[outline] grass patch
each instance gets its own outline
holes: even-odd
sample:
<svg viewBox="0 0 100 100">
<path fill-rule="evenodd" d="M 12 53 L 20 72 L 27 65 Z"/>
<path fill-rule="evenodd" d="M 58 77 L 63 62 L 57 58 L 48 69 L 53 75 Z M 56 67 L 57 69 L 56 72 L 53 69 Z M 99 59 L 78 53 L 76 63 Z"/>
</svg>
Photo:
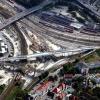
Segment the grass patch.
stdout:
<svg viewBox="0 0 100 100">
<path fill-rule="evenodd" d="M 100 57 L 100 49 L 97 49 L 96 52 L 99 57 Z"/>
<path fill-rule="evenodd" d="M 91 54 L 86 56 L 86 57 L 83 58 L 83 60 L 87 63 L 96 61 L 100 60 L 100 58 L 95 52 Z"/>
</svg>

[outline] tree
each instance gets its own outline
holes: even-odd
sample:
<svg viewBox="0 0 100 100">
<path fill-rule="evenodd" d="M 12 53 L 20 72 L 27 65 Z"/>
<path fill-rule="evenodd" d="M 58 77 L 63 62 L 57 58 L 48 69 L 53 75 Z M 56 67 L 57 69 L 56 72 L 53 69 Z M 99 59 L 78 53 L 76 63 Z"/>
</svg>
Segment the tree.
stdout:
<svg viewBox="0 0 100 100">
<path fill-rule="evenodd" d="M 23 100 L 26 96 L 27 95 L 28 95 L 26 91 L 22 90 L 19 89 L 16 94 L 15 100 Z"/>
<path fill-rule="evenodd" d="M 58 76 L 56 74 L 54 77 L 55 82 L 56 81 L 58 80 Z"/>
<path fill-rule="evenodd" d="M 73 67 L 73 63 L 68 62 L 70 63 L 63 65 L 63 69 L 64 73 L 73 74 L 77 73 L 76 72 L 75 68 Z"/>
<path fill-rule="evenodd" d="M 95 80 L 91 80 L 92 84 L 95 85 L 96 85 L 96 81 Z"/>
<path fill-rule="evenodd" d="M 64 76 L 64 70 L 62 68 L 59 72 L 59 76 Z"/>
<path fill-rule="evenodd" d="M 39 77 L 40 81 L 41 80 L 47 77 L 49 73 L 47 70 L 46 72 L 42 73 Z"/>
<path fill-rule="evenodd" d="M 2 93 L 5 87 L 5 84 L 1 85 L 0 86 L 0 95 Z"/>
<path fill-rule="evenodd" d="M 48 79 L 48 81 L 53 81 L 54 83 L 54 77 L 53 76 L 49 76 Z"/>
<path fill-rule="evenodd" d="M 15 71 L 18 73 L 19 73 L 24 76 L 25 75 L 24 71 L 20 68 Z"/>
<path fill-rule="evenodd" d="M 93 89 L 93 95 L 97 96 L 100 100 L 100 87 L 97 87 Z"/>
<path fill-rule="evenodd" d="M 36 69 L 37 65 L 35 63 L 34 68 L 35 68 L 34 71 L 34 77 L 36 73 Z"/>
<path fill-rule="evenodd" d="M 100 100 L 97 96 L 92 96 L 91 100 Z"/>
<path fill-rule="evenodd" d="M 77 81 L 78 83 L 82 83 L 84 81 L 84 77 L 82 76 L 78 77 L 74 80 Z"/>
<path fill-rule="evenodd" d="M 71 13 L 73 17 L 77 17 L 76 12 L 71 12 Z"/>
<path fill-rule="evenodd" d="M 14 0 L 18 3 L 21 4 L 26 7 L 28 8 L 38 4 L 44 0 Z"/>
<path fill-rule="evenodd" d="M 74 59 L 76 60 L 72 63 L 75 65 L 80 61 L 78 57 L 77 59 Z"/>
<path fill-rule="evenodd" d="M 64 72 L 68 72 L 73 66 L 73 64 L 69 62 L 68 64 L 63 65 L 63 68 Z"/>
</svg>

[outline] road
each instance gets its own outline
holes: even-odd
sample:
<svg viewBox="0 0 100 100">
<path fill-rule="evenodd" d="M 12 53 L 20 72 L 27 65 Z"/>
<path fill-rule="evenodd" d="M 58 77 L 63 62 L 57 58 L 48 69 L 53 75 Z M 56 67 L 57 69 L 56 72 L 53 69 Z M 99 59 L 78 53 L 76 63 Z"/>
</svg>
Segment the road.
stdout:
<svg viewBox="0 0 100 100">
<path fill-rule="evenodd" d="M 0 30 L 1 30 L 5 28 L 11 24 L 29 15 L 36 11 L 37 11 L 41 9 L 45 6 L 50 4 L 54 1 L 50 0 L 46 0 L 44 1 L 39 5 L 26 10 L 25 10 L 20 13 L 18 13 L 14 16 L 6 20 L 2 23 L 0 25 Z"/>
<path fill-rule="evenodd" d="M 19 38 L 20 43 L 21 55 L 27 55 L 28 53 L 27 48 L 27 44 L 24 36 L 23 35 L 23 34 L 19 28 L 16 24 L 13 24 L 13 26 L 17 32 L 17 34 Z"/>
</svg>

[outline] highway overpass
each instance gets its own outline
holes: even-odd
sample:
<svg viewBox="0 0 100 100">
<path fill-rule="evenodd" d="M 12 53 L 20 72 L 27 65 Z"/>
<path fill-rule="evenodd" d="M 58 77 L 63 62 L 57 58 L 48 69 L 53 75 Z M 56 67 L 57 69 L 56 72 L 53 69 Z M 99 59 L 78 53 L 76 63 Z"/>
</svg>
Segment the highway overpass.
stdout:
<svg viewBox="0 0 100 100">
<path fill-rule="evenodd" d="M 12 17 L 6 20 L 2 23 L 0 25 L 0 30 L 4 29 L 5 28 L 11 24 L 29 15 L 35 12 L 36 11 L 37 11 L 50 4 L 53 3 L 53 0 L 44 0 L 40 5 L 33 7 L 29 9 L 27 9 L 23 11 L 20 13 L 18 13 Z"/>
</svg>

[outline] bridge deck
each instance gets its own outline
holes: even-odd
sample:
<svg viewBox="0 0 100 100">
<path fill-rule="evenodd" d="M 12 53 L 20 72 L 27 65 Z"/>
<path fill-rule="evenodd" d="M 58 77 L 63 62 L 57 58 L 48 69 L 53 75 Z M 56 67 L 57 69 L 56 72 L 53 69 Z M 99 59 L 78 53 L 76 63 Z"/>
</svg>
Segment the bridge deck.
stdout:
<svg viewBox="0 0 100 100">
<path fill-rule="evenodd" d="M 23 11 L 20 13 L 18 13 L 12 17 L 6 20 L 2 23 L 0 25 L 0 30 L 4 29 L 5 28 L 9 25 L 27 16 L 33 13 L 34 12 L 39 10 L 43 8 L 43 7 L 52 3 L 52 0 L 45 0 L 45 1 L 40 4 L 40 5 L 33 7 L 29 9 L 27 9 Z"/>
<path fill-rule="evenodd" d="M 71 55 L 75 55 L 76 54 L 85 52 L 85 51 L 94 49 L 96 48 L 83 48 L 83 49 L 69 50 L 53 51 L 51 52 L 45 52 L 37 53 L 29 55 L 22 55 L 14 57 L 3 58 L 3 60 L 1 57 L 0 62 L 5 61 L 13 61 L 27 59 L 34 58 L 46 56 L 52 56 L 53 55 L 57 57 L 63 56 L 67 57 Z"/>
</svg>

